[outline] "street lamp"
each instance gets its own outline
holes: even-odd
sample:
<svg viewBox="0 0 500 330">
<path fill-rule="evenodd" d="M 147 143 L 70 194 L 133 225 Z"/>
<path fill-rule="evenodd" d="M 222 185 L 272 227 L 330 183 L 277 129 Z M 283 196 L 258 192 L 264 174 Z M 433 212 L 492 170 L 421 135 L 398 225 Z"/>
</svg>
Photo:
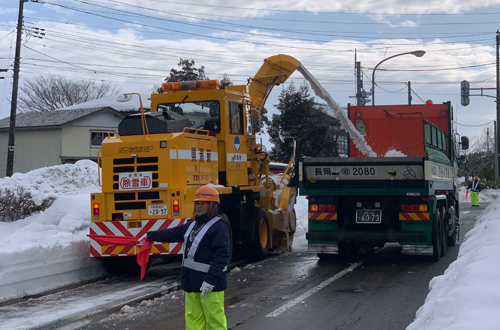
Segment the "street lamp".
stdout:
<svg viewBox="0 0 500 330">
<path fill-rule="evenodd" d="M 371 88 L 372 94 L 372 105 L 375 105 L 374 101 L 375 87 L 375 72 L 380 65 L 384 62 L 395 57 L 411 54 L 417 57 L 422 57 L 425 53 L 425 51 L 421 50 L 416 50 L 418 51 L 407 52 L 394 55 L 387 58 L 379 62 L 374 68 L 372 74 L 372 90 Z"/>
</svg>

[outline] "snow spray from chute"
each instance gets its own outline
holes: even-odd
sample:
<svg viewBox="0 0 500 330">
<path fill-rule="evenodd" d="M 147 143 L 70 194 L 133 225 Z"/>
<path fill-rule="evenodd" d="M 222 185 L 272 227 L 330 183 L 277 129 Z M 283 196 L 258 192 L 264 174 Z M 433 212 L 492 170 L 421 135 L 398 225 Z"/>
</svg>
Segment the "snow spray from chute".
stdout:
<svg viewBox="0 0 500 330">
<path fill-rule="evenodd" d="M 377 157 L 376 153 L 372 149 L 367 143 L 364 138 L 360 133 L 354 126 L 330 95 L 310 73 L 301 63 L 297 69 L 311 85 L 316 95 L 326 101 L 330 107 L 338 117 L 340 121 L 342 127 L 345 131 L 349 133 L 351 138 L 356 146 L 358 150 L 367 156 L 372 157 Z"/>
</svg>

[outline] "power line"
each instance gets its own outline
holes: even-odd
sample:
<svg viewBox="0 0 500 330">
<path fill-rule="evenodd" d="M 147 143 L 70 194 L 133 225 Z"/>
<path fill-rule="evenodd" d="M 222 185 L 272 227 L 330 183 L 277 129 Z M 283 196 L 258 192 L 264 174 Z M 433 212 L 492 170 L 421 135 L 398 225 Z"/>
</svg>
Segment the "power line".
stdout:
<svg viewBox="0 0 500 330">
<path fill-rule="evenodd" d="M 366 15 L 389 16 L 461 16 L 484 15 L 499 15 L 500 13 L 496 12 L 472 13 L 462 13 L 458 14 L 450 13 L 397 13 L 383 14 L 371 12 L 350 12 L 342 11 L 344 12 L 334 11 L 320 11 L 318 12 L 323 13 L 345 15 Z M 167 3 L 182 5 L 192 6 L 207 7 L 227 9 L 234 9 L 252 11 L 278 12 L 287 13 L 318 13 L 314 11 L 298 10 L 271 9 L 269 8 L 260 8 L 240 7 L 230 6 L 208 5 L 205 3 L 190 3 L 174 1 L 164 0 L 154 0 L 154 2 Z M 111 0 L 107 1 L 115 2 Z"/>
<path fill-rule="evenodd" d="M 490 121 L 484 124 L 474 125 L 463 124 L 456 122 L 454 122 L 458 125 L 469 127 L 477 127 L 484 126 L 490 124 L 494 122 L 494 120 Z"/>
</svg>

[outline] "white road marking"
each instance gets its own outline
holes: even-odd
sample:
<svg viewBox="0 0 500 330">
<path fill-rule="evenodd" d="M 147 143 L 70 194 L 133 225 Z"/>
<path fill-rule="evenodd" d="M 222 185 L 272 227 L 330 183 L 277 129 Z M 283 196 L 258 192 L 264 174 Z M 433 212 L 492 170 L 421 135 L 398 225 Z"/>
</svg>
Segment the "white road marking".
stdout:
<svg viewBox="0 0 500 330">
<path fill-rule="evenodd" d="M 276 317 L 285 311 L 291 308 L 328 285 L 350 272 L 368 260 L 368 257 L 354 264 L 338 273 L 326 280 L 321 283 L 315 287 L 309 290 L 298 297 L 290 301 L 279 308 L 270 313 L 265 316 L 268 317 Z"/>
</svg>

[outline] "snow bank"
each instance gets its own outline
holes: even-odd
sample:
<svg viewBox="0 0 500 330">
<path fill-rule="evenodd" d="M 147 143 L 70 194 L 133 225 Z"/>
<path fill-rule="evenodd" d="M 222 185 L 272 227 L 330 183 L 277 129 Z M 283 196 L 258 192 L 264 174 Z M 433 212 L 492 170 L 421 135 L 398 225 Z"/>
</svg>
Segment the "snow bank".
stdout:
<svg viewBox="0 0 500 330">
<path fill-rule="evenodd" d="M 80 161 L 75 164 L 71 164 L 42 168 L 23 174 L 18 173 L 0 180 L 0 187 L 15 190 L 20 186 L 31 193 L 35 200 L 42 200 L 49 196 L 56 197 L 54 204 L 45 211 L 14 222 L 0 222 L 0 300 L 34 294 L 51 289 L 100 276 L 104 273 L 101 266 L 97 260 L 89 258 L 89 245 L 87 235 L 89 231 L 90 192 L 97 192 L 101 190 L 97 183 L 97 165 L 91 161 Z"/>
<path fill-rule="evenodd" d="M 465 241 L 461 246 L 457 260 L 450 265 L 443 275 L 433 278 L 429 285 L 430 291 L 423 306 L 417 311 L 415 321 L 408 326 L 406 330 L 424 329 L 429 330 L 461 330 L 478 329 L 487 330 L 500 329 L 500 319 L 497 314 L 500 309 L 500 290 L 497 282 L 500 277 L 500 225 L 499 217 L 500 207 L 500 199 L 497 199 L 489 205 L 478 218 L 473 229 L 466 234 Z M 498 192 L 486 191 L 480 194 L 484 201 L 494 195 L 498 196 Z"/>
</svg>

